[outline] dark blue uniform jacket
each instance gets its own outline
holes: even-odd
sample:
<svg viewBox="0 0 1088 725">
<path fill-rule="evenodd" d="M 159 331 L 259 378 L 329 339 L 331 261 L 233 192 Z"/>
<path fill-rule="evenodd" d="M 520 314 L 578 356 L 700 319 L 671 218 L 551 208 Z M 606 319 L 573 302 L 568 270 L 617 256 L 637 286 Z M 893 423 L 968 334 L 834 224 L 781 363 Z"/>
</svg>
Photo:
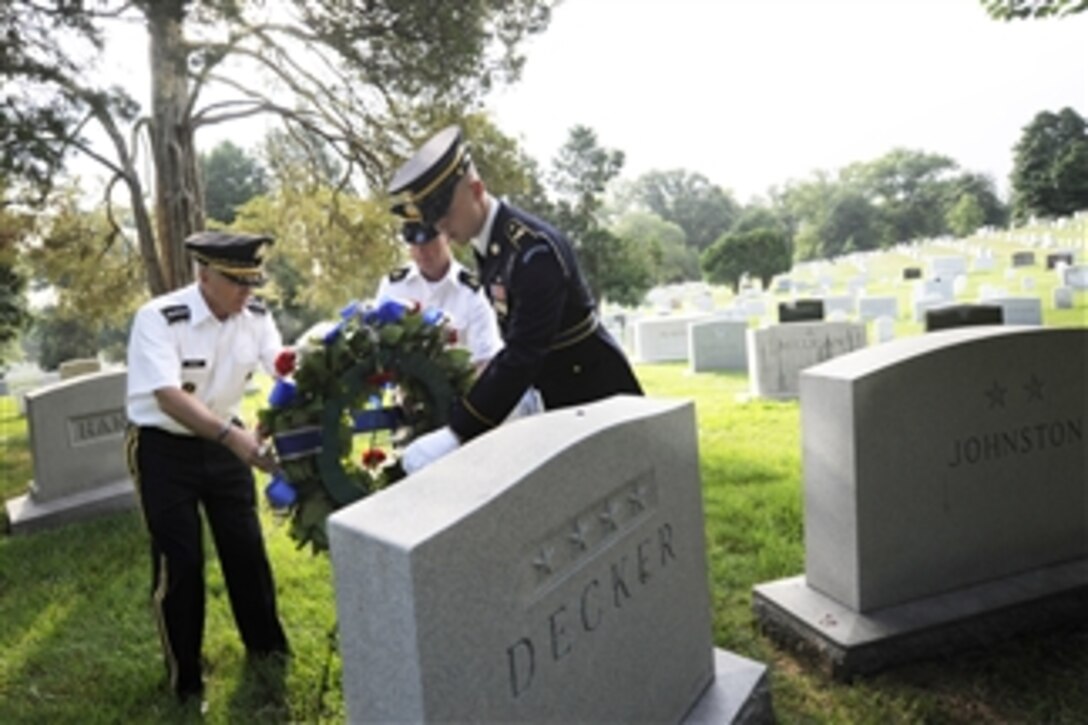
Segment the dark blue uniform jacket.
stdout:
<svg viewBox="0 0 1088 725">
<path fill-rule="evenodd" d="M 596 401 L 618 393 L 641 394 L 641 388 L 622 350 L 599 322 L 592 296 L 582 276 L 570 240 L 545 222 L 496 199 L 499 206 L 484 257 L 477 252 L 479 279 L 498 315 L 505 347 L 491 362 L 469 392 L 453 406 L 450 425 L 461 440 L 468 440 L 502 422 L 531 384 L 539 390 L 548 409 Z"/>
</svg>

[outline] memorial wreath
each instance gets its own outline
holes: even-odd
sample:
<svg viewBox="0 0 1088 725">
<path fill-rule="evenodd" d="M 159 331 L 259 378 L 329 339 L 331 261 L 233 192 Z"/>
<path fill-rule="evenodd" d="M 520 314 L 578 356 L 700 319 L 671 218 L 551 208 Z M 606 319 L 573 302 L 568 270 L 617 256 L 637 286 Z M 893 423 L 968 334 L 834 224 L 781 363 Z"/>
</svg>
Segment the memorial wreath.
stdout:
<svg viewBox="0 0 1088 725">
<path fill-rule="evenodd" d="M 325 334 L 279 353 L 275 365 L 277 375 L 265 409 L 258 411 L 259 431 L 273 442 L 280 468 L 266 488 L 266 497 L 272 509 L 290 519 L 290 534 L 300 547 L 309 544 L 314 552 L 328 549 L 325 521 L 329 514 L 404 477 L 398 451 L 416 437 L 446 424 L 452 401 L 470 387 L 474 373 L 467 350 L 451 346 L 456 334 L 441 310 L 425 309 L 388 299 L 375 308 L 354 302 L 341 312 L 341 320 Z M 356 434 L 365 434 L 368 440 L 362 453 L 354 453 Z"/>
</svg>

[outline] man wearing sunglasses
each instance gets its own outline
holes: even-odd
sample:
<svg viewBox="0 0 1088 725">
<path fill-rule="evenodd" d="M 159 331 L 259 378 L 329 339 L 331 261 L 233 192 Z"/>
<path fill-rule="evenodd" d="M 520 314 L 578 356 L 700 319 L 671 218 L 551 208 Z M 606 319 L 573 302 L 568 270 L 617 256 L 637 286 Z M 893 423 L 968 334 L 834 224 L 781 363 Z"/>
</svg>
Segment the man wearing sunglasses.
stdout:
<svg viewBox="0 0 1088 725">
<path fill-rule="evenodd" d="M 252 466 L 269 472 L 275 465 L 256 434 L 242 427 L 239 415 L 246 384 L 260 364 L 269 374 L 282 345 L 280 335 L 265 305 L 251 296 L 252 290 L 263 283 L 262 255 L 273 240 L 267 236 L 203 231 L 186 239 L 186 246 L 195 261 L 197 282 L 149 301 L 135 315 L 128 347 L 127 412 L 130 424 L 126 440 L 126 451 L 150 537 L 153 568 L 152 599 L 172 690 L 183 701 L 202 696 L 201 650 L 205 612 L 205 588 L 201 509 L 211 529 L 234 617 L 248 655 L 256 659 L 283 658 L 288 652 L 288 644 L 276 610 L 275 587 L 258 520 Z"/>
</svg>

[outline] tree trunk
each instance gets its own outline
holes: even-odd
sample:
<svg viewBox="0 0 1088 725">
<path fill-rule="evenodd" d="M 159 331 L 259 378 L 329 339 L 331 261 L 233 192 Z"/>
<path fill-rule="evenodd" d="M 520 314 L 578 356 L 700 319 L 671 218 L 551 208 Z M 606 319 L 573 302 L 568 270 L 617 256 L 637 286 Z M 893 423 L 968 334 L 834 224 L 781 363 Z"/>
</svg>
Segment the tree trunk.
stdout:
<svg viewBox="0 0 1088 725">
<path fill-rule="evenodd" d="M 169 289 L 180 287 L 192 280 L 192 269 L 188 262 L 183 243 L 187 235 L 204 228 L 203 200 L 200 194 L 191 120 L 189 116 L 188 69 L 189 51 L 182 35 L 186 0 L 159 0 L 149 4 L 148 17 L 152 78 L 152 120 L 150 129 L 155 180 L 155 220 L 158 242 L 166 284 Z M 152 289 L 154 295 L 162 292 Z"/>
</svg>

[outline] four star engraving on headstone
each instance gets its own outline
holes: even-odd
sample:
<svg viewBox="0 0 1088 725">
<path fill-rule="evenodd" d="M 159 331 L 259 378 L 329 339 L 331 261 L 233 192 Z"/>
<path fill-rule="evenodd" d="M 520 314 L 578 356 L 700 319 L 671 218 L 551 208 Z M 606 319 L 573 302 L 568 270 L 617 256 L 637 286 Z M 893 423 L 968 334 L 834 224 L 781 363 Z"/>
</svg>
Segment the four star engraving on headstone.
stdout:
<svg viewBox="0 0 1088 725">
<path fill-rule="evenodd" d="M 572 525 L 572 530 L 568 537 L 568 542 L 580 551 L 585 551 L 588 547 L 586 539 L 586 532 L 580 519 L 576 517 Z"/>
<path fill-rule="evenodd" d="M 545 576 L 552 572 L 552 560 L 555 552 L 553 548 L 549 546 L 542 546 L 537 557 L 533 561 L 533 565 Z"/>
<path fill-rule="evenodd" d="M 592 557 L 593 553 L 652 513 L 656 500 L 653 471 L 650 470 L 627 482 L 602 499 L 595 502 L 573 516 L 568 523 L 553 531 L 531 547 L 527 563 L 533 573 L 534 587 L 543 586 L 580 562 Z"/>
</svg>

